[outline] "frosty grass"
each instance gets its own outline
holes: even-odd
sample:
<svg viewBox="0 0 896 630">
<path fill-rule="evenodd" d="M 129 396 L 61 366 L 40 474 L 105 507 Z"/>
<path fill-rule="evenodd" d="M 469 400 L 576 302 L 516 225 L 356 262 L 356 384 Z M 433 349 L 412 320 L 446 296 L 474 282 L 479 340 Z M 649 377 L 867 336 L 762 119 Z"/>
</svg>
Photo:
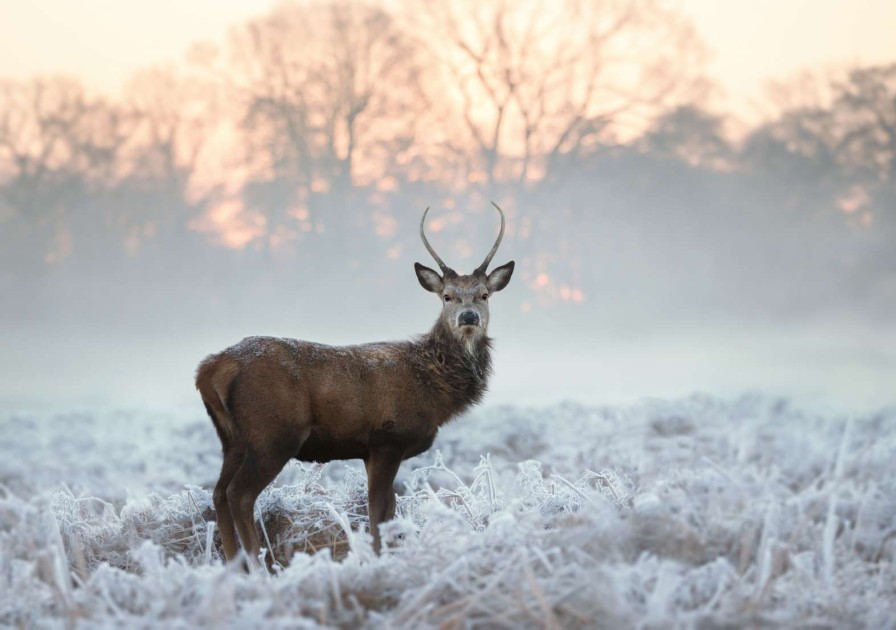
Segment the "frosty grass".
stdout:
<svg viewBox="0 0 896 630">
<path fill-rule="evenodd" d="M 383 527 L 392 547 L 380 557 L 374 556 L 366 526 L 366 480 L 360 462 L 333 462 L 326 466 L 292 463 L 257 502 L 265 543 L 278 565 L 276 575 L 248 575 L 222 564 L 210 495 L 221 460 L 213 425 L 196 409 L 161 412 L 3 413 L 0 422 L 0 626 L 53 628 L 336 627 L 590 627 L 607 628 L 734 627 L 896 628 L 896 409 L 854 418 L 808 414 L 777 400 L 751 396 L 730 402 L 695 396 L 681 401 L 644 403 L 628 408 L 590 408 L 570 404 L 540 409 L 484 408 L 445 427 L 432 450 L 403 464 L 397 482 L 398 518 Z"/>
</svg>

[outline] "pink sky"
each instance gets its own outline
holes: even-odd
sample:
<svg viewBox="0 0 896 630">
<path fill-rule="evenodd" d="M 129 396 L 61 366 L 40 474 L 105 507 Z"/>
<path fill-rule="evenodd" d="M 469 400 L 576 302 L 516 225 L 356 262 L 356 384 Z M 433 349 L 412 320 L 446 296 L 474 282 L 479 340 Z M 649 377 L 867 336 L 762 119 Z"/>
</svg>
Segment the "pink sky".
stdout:
<svg viewBox="0 0 896 630">
<path fill-rule="evenodd" d="M 205 40 L 221 40 L 229 26 L 239 23 L 275 4 L 242 0 L 84 0 L 75 3 L 68 0 L 0 0 L 0 76 L 22 78 L 37 74 L 72 74 L 99 88 L 115 91 L 134 70 L 152 64 L 179 60 L 192 43 Z M 766 79 L 783 78 L 802 69 L 814 69 L 851 64 L 896 61 L 896 2 L 890 0 L 680 0 L 669 3 L 689 15 L 713 54 L 708 67 L 711 77 L 722 85 L 728 106 L 748 115 L 761 100 Z"/>
</svg>

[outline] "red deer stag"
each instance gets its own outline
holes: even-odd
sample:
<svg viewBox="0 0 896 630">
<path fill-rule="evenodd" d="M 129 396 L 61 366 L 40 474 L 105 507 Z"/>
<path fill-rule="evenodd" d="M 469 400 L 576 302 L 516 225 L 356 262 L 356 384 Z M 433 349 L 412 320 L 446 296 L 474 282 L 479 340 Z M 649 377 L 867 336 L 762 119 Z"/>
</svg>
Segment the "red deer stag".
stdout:
<svg viewBox="0 0 896 630">
<path fill-rule="evenodd" d="M 224 555 L 229 562 L 238 554 L 236 531 L 252 567 L 258 558 L 261 548 L 253 517 L 256 498 L 291 459 L 319 462 L 363 458 L 368 476 L 369 521 L 376 551 L 380 549 L 379 525 L 395 516 L 394 480 L 401 461 L 424 452 L 432 445 L 439 427 L 482 400 L 491 371 L 488 298 L 508 284 L 515 266 L 513 261 L 486 273 L 503 237 L 506 218 L 496 203 L 502 224 L 496 242 L 480 266 L 471 275 L 460 275 L 445 264 L 428 242 L 423 229 L 428 207 L 421 220 L 420 233 L 424 246 L 439 265 L 442 274 L 415 262 L 416 277 L 423 288 L 436 294 L 442 303 L 441 315 L 429 332 L 413 340 L 336 347 L 286 338 L 250 337 L 223 351 L 208 357 L 197 367 L 196 384 L 223 446 L 223 466 L 213 494 Z"/>
</svg>

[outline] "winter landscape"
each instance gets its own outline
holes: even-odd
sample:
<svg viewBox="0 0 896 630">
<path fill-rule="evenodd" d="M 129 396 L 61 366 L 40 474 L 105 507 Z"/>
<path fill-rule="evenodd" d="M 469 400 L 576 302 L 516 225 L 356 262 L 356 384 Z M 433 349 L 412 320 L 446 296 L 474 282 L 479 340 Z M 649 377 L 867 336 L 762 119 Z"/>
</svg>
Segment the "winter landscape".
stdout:
<svg viewBox="0 0 896 630">
<path fill-rule="evenodd" d="M 795 628 L 896 630 L 896 106 L 896 6 L 891 0 L 843 1 L 589 0 L 347 0 L 90 2 L 0 0 L 0 629 L 362 628 Z M 490 269 L 515 261 L 510 282 L 487 296 L 493 372 L 483 401 L 442 428 L 431 448 L 402 463 L 395 482 L 397 516 L 379 529 L 385 548 L 377 555 L 369 525 L 366 469 L 360 460 L 289 464 L 256 501 L 255 524 L 272 570 L 249 572 L 225 559 L 212 492 L 222 466 L 221 444 L 193 383 L 199 361 L 249 336 L 264 335 L 338 345 L 410 339 L 431 329 L 445 303 L 437 278 L 415 275 L 415 263 L 435 265 L 419 235 L 424 208 L 428 239 L 450 267 L 469 275 L 497 239 L 499 220 L 491 201 L 503 207 L 507 227 Z M 266 379 L 258 378 L 255 398 L 267 402 Z"/>
</svg>

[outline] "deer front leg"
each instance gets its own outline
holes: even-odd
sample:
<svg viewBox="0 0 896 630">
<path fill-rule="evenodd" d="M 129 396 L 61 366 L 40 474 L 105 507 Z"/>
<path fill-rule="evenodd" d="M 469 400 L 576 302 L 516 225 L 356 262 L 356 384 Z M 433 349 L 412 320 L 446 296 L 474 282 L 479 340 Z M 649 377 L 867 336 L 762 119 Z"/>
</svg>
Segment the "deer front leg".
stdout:
<svg viewBox="0 0 896 630">
<path fill-rule="evenodd" d="M 369 494 L 368 507 L 371 533 L 373 537 L 374 550 L 379 554 L 381 547 L 379 525 L 393 518 L 395 510 L 395 494 L 393 488 L 393 483 L 401 462 L 401 453 L 390 450 L 378 450 L 372 452 L 365 462 L 368 476 L 368 490 Z"/>
</svg>

